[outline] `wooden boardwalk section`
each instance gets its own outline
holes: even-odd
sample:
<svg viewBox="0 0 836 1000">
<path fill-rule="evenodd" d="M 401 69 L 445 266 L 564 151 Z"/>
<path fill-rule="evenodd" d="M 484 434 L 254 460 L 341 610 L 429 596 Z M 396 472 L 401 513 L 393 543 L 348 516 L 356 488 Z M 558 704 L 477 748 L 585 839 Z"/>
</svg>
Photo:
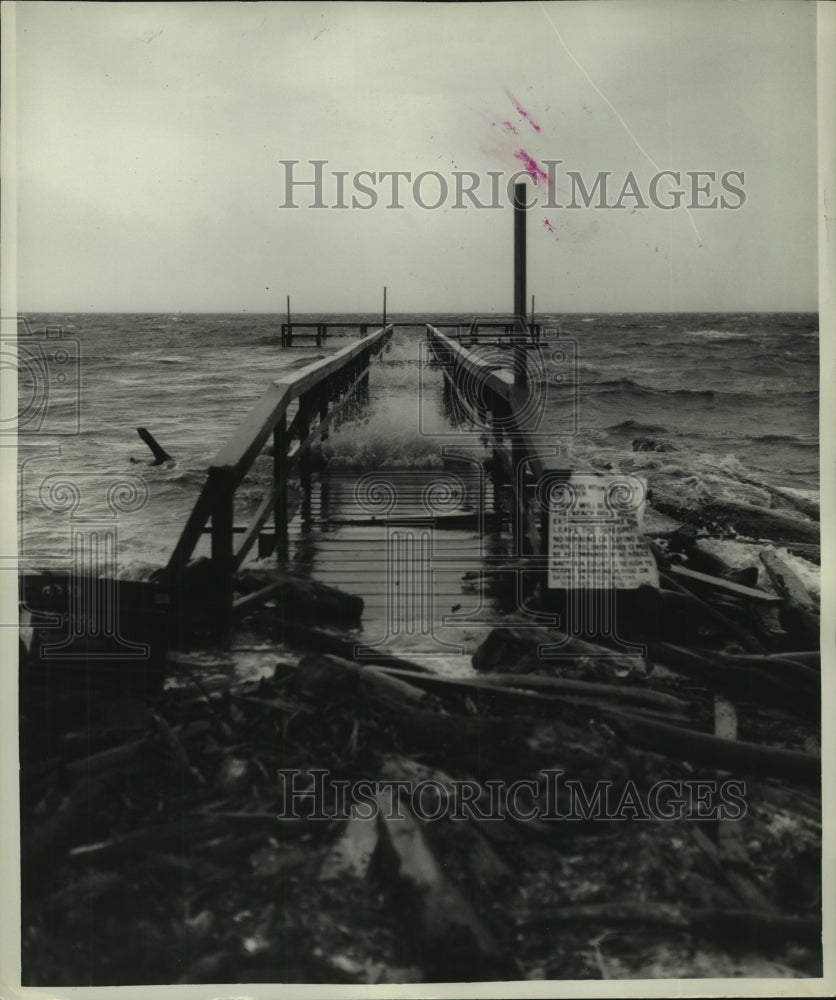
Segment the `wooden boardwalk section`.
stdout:
<svg viewBox="0 0 836 1000">
<path fill-rule="evenodd" d="M 274 381 L 210 464 L 206 482 L 165 570 L 166 582 L 180 599 L 191 586 L 188 576 L 196 547 L 205 530 L 211 532 L 211 553 L 203 580 L 218 635 L 228 634 L 236 611 L 234 577 L 256 545 L 264 551 L 264 526 L 273 521 L 273 547 L 281 559 L 290 557 L 288 486 L 291 475 L 297 475 L 302 493 L 301 528 L 295 540 L 299 557 L 314 534 L 333 549 L 320 566 L 333 577 L 337 566 L 364 567 L 363 580 L 376 579 L 382 594 L 364 596 L 387 637 L 398 635 L 431 635 L 446 626 L 437 611 L 449 603 L 451 616 L 462 606 L 462 568 L 478 575 L 484 548 L 488 493 L 510 486 L 513 557 L 529 557 L 529 568 L 541 573 L 541 592 L 545 592 L 547 502 L 543 491 L 568 478 L 555 449 L 545 446 L 536 433 L 542 416 L 536 380 L 528 383 L 529 355 L 542 353 L 540 325 L 525 320 L 525 222 L 523 184 L 515 188 L 515 310 L 512 319 L 478 319 L 455 337 L 427 324 L 426 334 L 435 363 L 441 367 L 449 391 L 460 400 L 478 435 L 493 438 L 492 477 L 489 483 L 484 464 L 475 459 L 463 477 L 412 468 L 404 477 L 395 470 L 359 470 L 350 498 L 337 476 L 320 479 L 315 502 L 310 448 L 326 436 L 329 422 L 349 404 L 368 398 L 370 367 L 392 338 L 392 326 L 386 324 L 386 288 L 383 301 L 383 327 L 371 334 L 360 328 L 361 338 L 331 356 Z M 248 526 L 235 526 L 235 494 L 267 444 L 272 441 L 272 482 Z M 460 541 L 447 534 L 442 547 L 435 538 L 440 521 L 457 510 L 456 504 L 465 504 L 461 512 L 471 519 L 470 555 L 456 548 Z M 295 331 L 300 335 L 311 330 L 318 346 L 328 333 L 328 323 L 292 324 L 288 297 L 286 322 L 281 325 L 282 346 L 291 347 Z M 487 334 L 507 358 L 508 364 L 486 361 L 481 351 Z M 353 528 L 385 532 L 385 537 L 356 535 L 353 544 L 345 544 Z M 419 400 L 404 400 L 404 406 L 416 405 L 415 437 L 421 436 Z M 385 592 L 387 610 L 374 601 Z M 331 492 L 340 493 L 341 502 L 332 503 Z M 384 502 L 375 514 L 374 503 Z M 337 536 L 342 548 L 333 548 Z"/>
<path fill-rule="evenodd" d="M 475 626 L 491 626 L 498 615 L 492 602 L 483 599 L 483 583 L 507 561 L 510 540 L 508 519 L 503 522 L 492 513 L 493 489 L 483 470 L 477 467 L 391 466 L 370 473 L 346 468 L 325 469 L 314 482 L 309 513 L 297 515 L 290 524 L 288 553 L 290 565 L 323 583 L 360 596 L 365 604 L 361 645 L 364 658 L 398 653 L 415 657 L 470 655 L 473 651 L 464 635 Z"/>
<path fill-rule="evenodd" d="M 313 474 L 310 449 L 327 435 L 330 422 L 350 403 L 363 412 L 374 362 L 392 338 L 392 325 L 362 337 L 331 356 L 275 380 L 211 462 L 205 485 L 168 563 L 167 576 L 174 591 L 188 591 L 196 546 L 204 533 L 212 535 L 206 587 L 219 635 L 227 633 L 237 615 L 234 576 L 255 552 L 272 554 L 280 566 L 363 597 L 365 654 L 373 657 L 375 648 L 386 652 L 389 643 L 406 644 L 415 654 L 466 653 L 462 630 L 496 623 L 498 611 L 485 597 L 494 574 L 501 574 L 511 558 L 527 555 L 528 584 L 543 567 L 538 515 L 531 514 L 524 462 L 538 475 L 563 474 L 553 462 L 541 456 L 514 408 L 528 395 L 528 387 L 515 384 L 514 373 L 483 361 L 479 345 L 469 347 L 429 325 L 424 328 L 427 347 L 420 375 L 457 394 L 473 424 L 467 429 L 450 425 L 430 447 L 427 464 L 368 468 L 326 467 Z M 236 525 L 235 496 L 252 466 L 272 443 L 272 483 L 248 524 Z M 461 385 L 479 384 L 479 399 L 490 406 L 491 414 L 471 412 Z M 484 445 L 473 447 L 488 419 L 494 438 L 491 472 Z M 444 437 L 470 442 L 463 458 L 445 455 Z M 415 413 L 415 439 L 419 439 L 419 400 L 417 395 L 401 399 L 405 413 Z M 298 512 L 291 519 L 288 484 L 297 481 L 302 496 Z M 521 592 L 515 606 L 525 607 Z M 543 624 L 553 619 L 534 615 Z"/>
<path fill-rule="evenodd" d="M 211 550 L 207 596 L 213 607 L 218 635 L 227 634 L 232 622 L 234 597 L 234 576 L 256 544 L 266 522 L 273 520 L 275 539 L 286 537 L 288 525 L 288 487 L 291 473 L 297 472 L 304 493 L 310 497 L 312 479 L 311 446 L 323 436 L 329 424 L 348 404 L 367 393 L 370 364 L 391 339 L 392 329 L 390 324 L 341 349 L 333 355 L 274 380 L 210 463 L 207 479 L 165 569 L 166 582 L 180 600 L 190 585 L 186 578 L 192 556 L 207 524 L 211 522 Z M 236 492 L 270 441 L 272 446 L 272 483 L 237 544 L 234 517 Z"/>
</svg>

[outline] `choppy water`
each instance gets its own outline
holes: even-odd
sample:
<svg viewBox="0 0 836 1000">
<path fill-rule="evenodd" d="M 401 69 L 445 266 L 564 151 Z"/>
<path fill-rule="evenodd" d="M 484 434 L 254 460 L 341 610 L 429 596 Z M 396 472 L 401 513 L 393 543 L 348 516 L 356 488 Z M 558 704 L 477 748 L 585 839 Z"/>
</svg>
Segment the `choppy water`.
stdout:
<svg viewBox="0 0 836 1000">
<path fill-rule="evenodd" d="M 271 380 L 304 358 L 328 354 L 348 342 L 336 335 L 323 346 L 280 347 L 278 333 L 281 317 L 264 315 L 76 315 L 27 315 L 20 375 L 20 547 L 23 566 L 60 568 L 69 564 L 71 520 L 118 517 L 118 573 L 136 576 L 165 563 L 202 484 L 209 461 Z M 546 351 L 547 366 L 540 380 L 545 406 L 544 424 L 577 466 L 639 472 L 676 490 L 685 502 L 710 495 L 759 501 L 758 483 L 818 495 L 818 318 L 812 314 L 680 315 L 676 314 L 537 316 L 540 323 L 560 329 L 560 351 Z M 360 418 L 331 432 L 324 452 L 335 465 L 361 468 L 441 463 L 436 431 L 449 429 L 442 400 L 441 374 L 424 366 L 423 323 L 469 323 L 470 315 L 396 315 L 393 346 L 373 372 L 369 408 Z M 263 459 L 240 493 L 239 504 L 250 509 L 258 503 L 269 474 L 269 461 Z M 176 461 L 150 467 L 150 454 L 135 433 L 146 425 Z M 631 442 L 642 436 L 671 447 L 669 451 L 634 451 Z M 376 316 L 341 316 L 346 322 L 376 322 Z M 312 315 L 295 319 L 338 319 Z"/>
</svg>

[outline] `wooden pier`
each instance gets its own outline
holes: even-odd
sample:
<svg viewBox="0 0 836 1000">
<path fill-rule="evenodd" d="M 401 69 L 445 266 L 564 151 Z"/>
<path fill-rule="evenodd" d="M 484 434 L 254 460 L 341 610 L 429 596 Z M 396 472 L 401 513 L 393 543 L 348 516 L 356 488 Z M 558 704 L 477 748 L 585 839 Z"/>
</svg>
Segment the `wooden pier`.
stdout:
<svg viewBox="0 0 836 1000">
<path fill-rule="evenodd" d="M 552 366 L 572 351 L 525 317 L 525 199 L 515 191 L 515 318 L 480 319 L 458 327 L 420 326 L 398 330 L 418 366 L 417 396 L 397 382 L 396 409 L 415 415 L 419 463 L 347 447 L 348 464 L 314 467 L 313 448 L 330 430 L 332 443 L 377 402 L 394 327 L 385 322 L 338 351 L 274 380 L 216 454 L 167 566 L 153 583 L 91 580 L 61 586 L 49 574 L 25 585 L 21 637 L 21 821 L 23 922 L 29 967 L 40 968 L 48 941 L 66 969 L 89 949 L 89 981 L 111 982 L 114 971 L 100 958 L 114 938 L 114 906 L 94 898 L 117 889 L 130 899 L 129 963 L 151 954 L 166 982 L 318 981 L 402 982 L 406 954 L 425 982 L 538 979 L 551 968 L 585 979 L 602 940 L 630 930 L 615 968 L 637 978 L 660 961 L 659 939 L 674 959 L 707 944 L 737 971 L 741 952 L 796 963 L 811 978 L 821 969 L 821 667 L 818 604 L 774 551 L 760 554 L 775 594 L 695 544 L 702 506 L 657 545 L 635 515 L 646 495 L 637 478 L 572 469 L 550 420 L 563 413 L 568 435 L 578 428 L 577 388 Z M 160 928 L 177 927 L 194 899 L 193 927 L 208 914 L 217 928 L 170 949 Z M 336 323 L 290 323 L 289 304 L 281 345 L 312 336 L 320 347 Z M 376 816 L 345 809 L 349 786 L 375 788 Z M 342 795 L 319 798 L 316 781 L 334 771 Z M 219 673 L 209 678 L 204 640 L 212 632 Z M 272 673 L 245 677 L 253 649 Z M 546 406 L 555 384 L 575 408 Z M 70 643 L 55 644 L 49 629 L 70 624 Z M 627 966 L 642 932 L 653 947 Z M 179 671 L 185 683 L 163 687 L 163 669 Z M 251 500 L 258 505 L 244 525 L 234 517 Z M 425 426 L 423 390 L 438 408 Z M 147 873 L 148 892 L 137 893 L 135 871 Z M 763 510 L 774 529 L 794 521 Z M 808 541 L 817 530 L 796 520 L 793 527 Z M 53 651 L 67 646 L 73 660 L 53 662 Z M 292 870 L 278 900 L 275 875 Z M 347 957 L 345 926 L 359 929 Z M 195 555 L 207 533 L 210 555 Z M 113 630 L 120 599 L 124 628 Z M 113 794 L 129 774 L 128 794 Z"/>
<path fill-rule="evenodd" d="M 176 594 L 187 586 L 184 577 L 190 560 L 207 523 L 211 520 L 211 552 L 206 593 L 213 607 L 218 634 L 226 633 L 233 619 L 233 577 L 257 541 L 262 528 L 272 517 L 277 541 L 286 536 L 288 516 L 288 476 L 297 467 L 302 488 L 308 497 L 311 489 L 311 445 L 322 437 L 333 418 L 352 400 L 367 392 L 369 369 L 375 357 L 385 348 L 393 332 L 390 324 L 350 344 L 333 355 L 273 381 L 245 419 L 211 461 L 206 482 L 168 562 L 164 576 Z M 272 485 L 236 546 L 233 511 L 236 491 L 270 439 L 273 450 Z"/>
<path fill-rule="evenodd" d="M 281 346 L 286 347 L 294 346 L 294 342 L 302 338 L 313 338 L 317 347 L 322 346 L 331 331 L 335 329 L 346 330 L 357 329 L 361 337 L 367 336 L 369 324 L 365 323 L 359 324 L 331 323 L 323 322 L 286 322 L 281 324 Z"/>
<path fill-rule="evenodd" d="M 543 325 L 532 321 L 527 323 L 512 319 L 480 319 L 464 325 L 459 324 L 449 326 L 445 324 L 439 324 L 438 329 L 465 345 L 500 346 L 509 346 L 516 344 L 531 348 L 536 347 L 540 342 L 543 335 Z"/>
<path fill-rule="evenodd" d="M 525 379 L 521 382 L 512 364 L 518 363 L 518 356 L 509 354 L 509 364 L 503 368 L 486 359 L 479 349 L 456 340 L 427 323 L 426 330 L 431 346 L 461 404 L 470 411 L 474 424 L 489 430 L 492 436 L 495 467 L 502 470 L 502 478 L 512 488 L 514 499 L 513 529 L 518 555 L 545 555 L 544 547 L 546 510 L 541 511 L 539 517 L 533 514 L 529 500 L 530 488 L 535 482 L 551 484 L 567 480 L 571 474 L 564 461 L 550 451 L 537 431 L 542 413 L 536 411 L 537 401 Z M 536 346 L 533 342 L 516 340 L 511 347 L 527 349 Z"/>
<path fill-rule="evenodd" d="M 317 347 L 322 346 L 330 333 L 337 329 L 343 332 L 358 330 L 360 337 L 365 337 L 373 323 L 330 323 L 324 320 L 306 321 L 292 321 L 290 297 L 288 294 L 286 302 L 286 320 L 281 325 L 280 341 L 282 347 L 293 347 L 295 341 L 303 338 L 308 340 L 313 339 Z M 383 287 L 381 328 L 387 328 L 387 288 Z"/>
<path fill-rule="evenodd" d="M 576 642 L 597 643 L 598 657 L 631 656 L 639 662 L 655 654 L 717 687 L 717 751 L 733 754 L 733 741 L 726 738 L 728 684 L 717 673 L 707 649 L 686 657 L 674 643 L 700 643 L 705 629 L 726 631 L 756 662 L 766 661 L 768 628 L 758 616 L 782 602 L 788 643 L 796 645 L 786 662 L 817 648 L 818 616 L 804 602 L 768 593 L 735 576 L 716 558 L 707 573 L 698 558 L 688 567 L 676 558 L 676 545 L 695 551 L 685 531 L 669 555 L 644 533 L 640 522 L 647 486 L 637 478 L 576 471 L 562 454 L 559 437 L 544 425 L 548 389 L 554 380 L 548 360 L 568 355 L 566 342 L 546 338 L 532 311 L 530 323 L 525 316 L 524 198 L 518 191 L 515 212 L 515 313 L 513 318 L 480 319 L 454 329 L 424 324 L 428 353 L 421 366 L 441 369 L 450 413 L 459 415 L 448 430 L 459 451 L 471 449 L 469 470 L 452 476 L 469 501 L 451 518 L 426 503 L 429 492 L 449 489 L 444 467 L 356 469 L 341 482 L 324 473 L 314 490 L 310 448 L 347 401 L 368 399 L 369 368 L 393 335 L 389 324 L 329 357 L 275 381 L 210 465 L 207 480 L 166 569 L 175 605 L 194 580 L 203 580 L 217 636 L 227 635 L 235 618 L 271 596 L 272 588 L 236 599 L 234 577 L 254 545 L 287 558 L 289 546 L 288 476 L 295 472 L 302 492 L 301 515 L 293 534 L 297 557 L 321 544 L 320 573 L 332 585 L 354 591 L 366 587 L 374 627 L 383 626 L 386 638 L 425 634 L 440 647 L 456 648 L 439 635 L 446 626 L 490 624 L 491 615 L 480 619 L 483 593 L 475 610 L 460 602 L 462 570 L 484 581 L 493 570 L 509 570 L 516 579 L 516 613 L 527 627 L 554 631 L 556 643 L 539 647 L 538 657 L 577 657 Z M 273 482 L 247 527 L 234 525 L 233 502 L 242 480 L 270 438 L 273 443 Z M 500 533 L 510 520 L 511 546 L 487 555 L 483 545 L 489 521 Z M 212 534 L 209 560 L 191 561 L 197 542 L 207 529 Z M 781 680 L 761 691 L 768 704 L 790 697 Z M 377 475 L 375 504 L 369 507 L 359 489 Z M 803 713 L 815 699 L 808 674 L 799 704 Z M 723 602 L 745 609 L 746 625 L 729 618 Z M 372 660 L 384 643 L 369 640 L 360 657 Z M 785 581 L 790 571 L 767 564 L 771 577 Z M 462 529 L 437 546 L 434 531 Z M 805 774 L 815 776 L 816 760 L 809 758 Z M 261 529 L 272 518 L 275 532 L 269 537 Z M 312 324 L 320 341 L 328 324 Z M 401 497 L 401 510 L 388 502 L 389 495 Z M 439 457 L 448 454 L 439 438 Z"/>
</svg>

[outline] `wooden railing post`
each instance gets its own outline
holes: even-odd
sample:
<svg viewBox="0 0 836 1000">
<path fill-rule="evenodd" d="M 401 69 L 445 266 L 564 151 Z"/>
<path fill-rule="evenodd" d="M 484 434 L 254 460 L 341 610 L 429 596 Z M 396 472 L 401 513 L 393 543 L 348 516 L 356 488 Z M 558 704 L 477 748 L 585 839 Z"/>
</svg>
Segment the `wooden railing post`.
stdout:
<svg viewBox="0 0 836 1000">
<path fill-rule="evenodd" d="M 512 474 L 514 478 L 514 509 L 513 528 L 514 550 L 516 556 L 522 556 L 528 553 L 529 547 L 527 541 L 527 499 L 525 477 L 526 452 L 522 438 L 515 425 L 511 433 L 511 458 Z"/>
<path fill-rule="evenodd" d="M 329 403 L 329 383 L 326 379 L 322 384 L 319 393 L 319 415 L 320 421 L 325 421 L 328 413 Z M 320 440 L 323 441 L 327 439 L 328 435 L 328 431 L 325 427 L 320 436 Z"/>
<path fill-rule="evenodd" d="M 275 552 L 280 556 L 286 552 L 288 531 L 287 488 L 287 422 L 286 414 L 282 414 L 273 432 L 273 468 Z"/>
<path fill-rule="evenodd" d="M 501 431 L 498 419 L 498 410 L 501 405 L 499 401 L 494 399 L 494 408 L 490 411 L 489 418 L 491 430 L 492 456 L 493 506 L 493 511 L 498 518 L 501 514 L 501 493 L 506 479 L 502 451 Z"/>
<path fill-rule="evenodd" d="M 233 513 L 234 483 L 229 469 L 213 468 L 209 472 L 209 481 L 211 485 L 211 558 L 214 581 L 215 621 L 216 631 L 219 637 L 225 637 L 228 633 L 231 623 L 233 595 Z"/>
<path fill-rule="evenodd" d="M 361 396 L 369 378 L 360 376 L 392 332 L 384 327 L 359 344 L 350 344 L 331 357 L 317 360 L 298 373 L 287 374 L 273 381 L 242 423 L 212 459 L 207 478 L 165 569 L 174 586 L 179 586 L 192 553 L 210 521 L 211 554 L 206 592 L 202 595 L 219 636 L 228 635 L 233 616 L 234 572 L 242 565 L 253 545 L 259 540 L 259 532 L 272 515 L 275 524 L 277 550 L 286 549 L 289 515 L 287 503 L 288 473 L 293 464 L 288 453 L 292 438 L 301 441 L 298 456 L 301 485 L 304 491 L 302 520 L 310 521 L 312 480 L 311 443 L 311 419 L 316 406 L 326 425 L 314 432 L 323 435 L 336 410 L 348 403 L 347 393 L 359 382 Z M 236 549 L 233 520 L 235 492 L 272 435 L 273 445 L 273 489 L 263 499 Z M 286 408 L 296 400 L 300 410 L 290 425 Z M 282 330 L 286 344 L 292 343 L 290 323 Z"/>
<path fill-rule="evenodd" d="M 548 491 L 545 491 L 545 496 L 541 496 L 541 503 L 539 507 L 539 550 L 538 554 L 541 558 L 542 567 L 538 575 L 539 587 L 539 609 L 544 612 L 557 613 L 558 595 L 556 590 L 550 590 L 548 586 L 551 530 L 551 510 L 548 503 L 542 503 L 542 499 L 548 501 Z M 562 627 L 565 623 L 565 614 L 561 613 L 557 621 Z"/>
<path fill-rule="evenodd" d="M 300 482 L 303 492 L 303 498 L 302 505 L 303 519 L 308 520 L 310 516 L 311 506 L 312 472 L 310 448 L 305 446 L 299 455 L 299 464 Z M 310 431 L 311 400 L 308 392 L 299 397 L 299 434 L 300 446 L 308 438 Z"/>
<path fill-rule="evenodd" d="M 357 396 L 360 401 L 365 402 L 368 400 L 369 392 L 369 375 L 368 366 L 371 360 L 371 351 L 365 351 L 360 357 L 359 367 L 360 371 L 366 369 L 360 378 L 357 387 Z"/>
</svg>

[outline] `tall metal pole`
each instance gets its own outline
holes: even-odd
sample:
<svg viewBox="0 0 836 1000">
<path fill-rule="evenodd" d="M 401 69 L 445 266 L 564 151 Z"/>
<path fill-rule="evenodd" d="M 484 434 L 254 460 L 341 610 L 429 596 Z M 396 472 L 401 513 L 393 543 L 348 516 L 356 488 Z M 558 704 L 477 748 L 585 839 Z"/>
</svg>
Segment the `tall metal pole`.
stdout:
<svg viewBox="0 0 836 1000">
<path fill-rule="evenodd" d="M 526 183 L 516 183 L 514 190 L 514 298 L 515 340 L 520 338 L 519 324 L 525 324 L 526 300 Z M 526 349 L 522 346 L 514 346 L 514 361 L 515 383 L 524 385 L 527 381 L 526 358 Z"/>
<path fill-rule="evenodd" d="M 387 289 L 384 285 L 383 294 L 383 327 L 385 328 L 386 324 L 387 314 Z"/>
</svg>

